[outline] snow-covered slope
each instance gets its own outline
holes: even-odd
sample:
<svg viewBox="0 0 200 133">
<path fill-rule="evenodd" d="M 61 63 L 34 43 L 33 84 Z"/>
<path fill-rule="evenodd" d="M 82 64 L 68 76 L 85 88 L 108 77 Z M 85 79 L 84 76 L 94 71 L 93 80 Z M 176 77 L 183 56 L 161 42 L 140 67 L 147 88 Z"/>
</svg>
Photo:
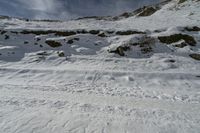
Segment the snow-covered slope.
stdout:
<svg viewBox="0 0 200 133">
<path fill-rule="evenodd" d="M 67 132 L 71 133 L 78 132 L 93 133 L 91 132 L 104 133 L 139 133 L 150 132 L 167 133 L 176 132 L 181 133 L 186 132 L 198 133 L 200 129 L 200 29 L 200 4 L 199 0 L 187 0 L 186 2 L 170 1 L 159 5 L 142 8 L 132 13 L 126 13 L 117 17 L 93 18 L 74 20 L 65 22 L 55 21 L 33 21 L 14 18 L 0 17 L 0 133 L 29 133 L 33 132 L 40 133 L 60 133 Z"/>
</svg>

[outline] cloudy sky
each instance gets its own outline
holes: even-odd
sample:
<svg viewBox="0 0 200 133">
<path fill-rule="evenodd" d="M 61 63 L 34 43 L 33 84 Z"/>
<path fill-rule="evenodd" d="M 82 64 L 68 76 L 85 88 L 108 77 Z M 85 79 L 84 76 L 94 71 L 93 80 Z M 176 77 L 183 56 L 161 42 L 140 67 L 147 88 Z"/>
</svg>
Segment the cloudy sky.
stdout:
<svg viewBox="0 0 200 133">
<path fill-rule="evenodd" d="M 0 0 L 0 15 L 6 15 L 18 17 L 22 17 L 34 19 L 61 19 L 66 20 L 74 18 L 82 17 L 87 16 L 97 16 L 116 15 L 122 13 L 126 11 L 130 11 L 142 6 L 158 2 L 159 0 Z"/>
</svg>

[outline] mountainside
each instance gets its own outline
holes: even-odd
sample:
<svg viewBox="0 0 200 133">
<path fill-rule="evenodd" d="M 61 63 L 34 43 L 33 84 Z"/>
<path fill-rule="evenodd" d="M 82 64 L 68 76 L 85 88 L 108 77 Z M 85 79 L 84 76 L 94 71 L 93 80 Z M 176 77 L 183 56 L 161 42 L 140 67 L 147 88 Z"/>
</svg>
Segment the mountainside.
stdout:
<svg viewBox="0 0 200 133">
<path fill-rule="evenodd" d="M 96 16 L 115 15 L 126 11 L 130 11 L 135 9 L 138 7 L 155 3 L 157 3 L 164 0 L 136 0 L 132 1 L 128 0 L 89 0 L 85 1 L 79 0 L 40 0 L 41 1 L 32 0 L 26 1 L 28 0 L 13 0 L 12 2 L 3 0 L 1 0 L 0 3 L 0 14 L 22 17 L 36 19 L 55 19 L 68 20 L 74 18 L 89 16 Z"/>
<path fill-rule="evenodd" d="M 90 133 L 94 132 L 99 133 L 131 133 L 135 132 L 140 133 L 191 133 L 198 133 L 200 129 L 200 20 L 200 0 L 170 0 L 156 5 L 146 6 L 132 12 L 124 13 L 118 16 L 111 17 L 90 17 L 67 21 L 33 20 L 5 17 L 0 17 L 0 133 L 29 133 L 33 132 L 40 133 L 60 133 L 67 132 L 72 133 L 79 132 Z"/>
</svg>

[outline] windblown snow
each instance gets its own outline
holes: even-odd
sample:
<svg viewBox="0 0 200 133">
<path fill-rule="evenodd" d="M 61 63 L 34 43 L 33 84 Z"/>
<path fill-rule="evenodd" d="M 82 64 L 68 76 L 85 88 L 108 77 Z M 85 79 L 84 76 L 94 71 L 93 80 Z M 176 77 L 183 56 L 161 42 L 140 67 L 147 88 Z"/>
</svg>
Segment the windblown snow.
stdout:
<svg viewBox="0 0 200 133">
<path fill-rule="evenodd" d="M 200 0 L 188 0 L 184 2 L 178 2 L 173 0 L 159 5 L 146 7 L 132 13 L 126 13 L 122 15 L 111 18 L 86 18 L 62 22 L 63 21 L 51 21 L 27 20 L 15 18 L 4 17 L 0 17 L 0 133 L 200 133 Z"/>
</svg>

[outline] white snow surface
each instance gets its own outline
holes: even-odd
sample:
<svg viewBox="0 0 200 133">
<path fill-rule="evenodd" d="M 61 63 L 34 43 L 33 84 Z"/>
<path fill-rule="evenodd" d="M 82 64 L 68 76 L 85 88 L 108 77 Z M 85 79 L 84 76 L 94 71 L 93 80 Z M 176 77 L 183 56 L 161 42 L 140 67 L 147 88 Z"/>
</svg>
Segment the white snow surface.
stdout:
<svg viewBox="0 0 200 133">
<path fill-rule="evenodd" d="M 177 4 L 177 1 L 172 1 L 165 5 L 153 15 L 145 17 L 131 17 L 117 21 L 99 20 L 91 19 L 73 20 L 65 22 L 27 21 L 15 18 L 7 19 L 0 19 L 0 30 L 7 32 L 0 34 L 0 133 L 200 133 L 200 61 L 192 59 L 189 54 L 195 53 L 200 54 L 200 31 L 183 31 L 185 27 L 200 26 L 200 2 L 197 0 L 189 0 L 181 4 Z M 24 34 L 20 31 L 38 31 L 54 30 L 57 31 L 75 31 L 81 29 L 88 30 L 112 31 L 116 32 L 130 30 L 142 31 L 146 34 L 116 35 L 114 32 L 104 37 L 88 33 L 84 34 L 77 34 L 69 36 L 57 36 L 53 33 L 43 35 L 29 34 Z M 195 46 L 186 46 L 181 49 L 173 46 L 183 42 L 184 40 L 168 45 L 160 42 L 157 38 L 159 36 L 166 36 L 180 33 L 193 36 L 197 43 Z M 143 53 L 141 46 L 131 46 L 124 56 L 109 52 L 121 46 L 129 46 L 132 44 L 147 41 L 153 50 L 147 53 Z M 58 42 L 62 46 L 54 47 L 47 45 L 46 41 L 53 41 Z M 6 35 L 10 37 L 5 39 Z"/>
</svg>

